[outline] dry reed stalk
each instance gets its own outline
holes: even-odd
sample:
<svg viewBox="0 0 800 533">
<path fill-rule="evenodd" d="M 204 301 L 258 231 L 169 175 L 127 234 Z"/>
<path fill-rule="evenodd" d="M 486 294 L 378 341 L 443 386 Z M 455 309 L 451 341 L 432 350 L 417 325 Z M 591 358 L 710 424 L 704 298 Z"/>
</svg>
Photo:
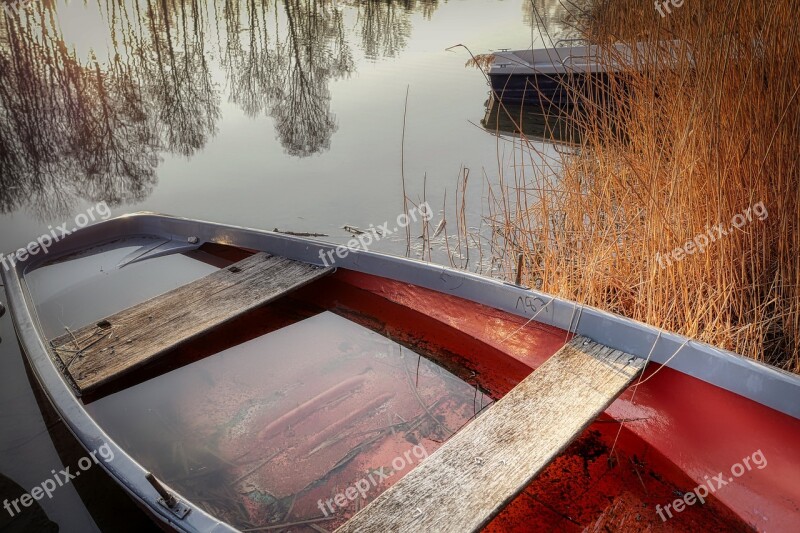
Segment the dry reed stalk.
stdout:
<svg viewBox="0 0 800 533">
<path fill-rule="evenodd" d="M 503 252 L 505 272 L 511 278 L 518 252 L 525 257 L 523 282 L 552 294 L 589 304 L 713 344 L 794 372 L 800 372 L 800 50 L 797 27 L 800 5 L 794 0 L 759 0 L 686 2 L 663 19 L 649 3 L 636 0 L 610 0 L 596 5 L 585 34 L 595 43 L 644 41 L 651 44 L 642 68 L 609 76 L 608 84 L 592 87 L 593 95 L 572 118 L 581 130 L 579 151 L 563 155 L 557 172 L 545 165 L 520 165 L 539 157 L 531 143 L 520 141 L 513 176 L 500 175 L 500 186 L 490 190 L 490 221 L 495 227 L 493 247 Z M 720 222 L 730 227 L 731 217 L 762 201 L 769 217 L 753 221 L 710 243 L 702 253 L 697 252 L 661 268 L 658 259 Z M 683 47 L 673 67 L 663 68 L 664 51 L 655 51 L 664 39 L 680 39 Z M 609 105 L 596 105 L 596 98 L 606 98 Z"/>
</svg>

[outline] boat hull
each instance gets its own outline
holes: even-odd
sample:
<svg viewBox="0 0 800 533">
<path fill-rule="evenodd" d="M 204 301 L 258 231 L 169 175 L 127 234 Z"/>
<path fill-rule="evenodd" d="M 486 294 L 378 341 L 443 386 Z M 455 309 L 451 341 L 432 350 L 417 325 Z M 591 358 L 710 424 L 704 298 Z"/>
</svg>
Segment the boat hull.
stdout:
<svg viewBox="0 0 800 533">
<path fill-rule="evenodd" d="M 493 95 L 503 102 L 513 104 L 525 104 L 529 106 L 545 110 L 555 108 L 569 108 L 591 101 L 597 101 L 599 88 L 607 86 L 608 75 L 604 73 L 591 73 L 587 74 L 569 73 L 559 74 L 543 73 L 541 74 L 490 74 L 490 83 Z"/>
<path fill-rule="evenodd" d="M 371 312 L 376 315 L 389 303 L 396 309 L 406 309 L 409 317 L 406 327 L 387 315 L 385 322 L 402 331 L 414 331 L 422 316 L 430 326 L 432 341 L 448 335 L 457 343 L 470 339 L 492 349 L 493 359 L 473 358 L 472 364 L 495 367 L 499 359 L 504 363 L 495 372 L 493 394 L 501 395 L 547 358 L 549 350 L 528 350 L 523 338 L 496 328 L 499 319 L 527 327 L 556 328 L 590 337 L 609 346 L 650 359 L 652 363 L 642 384 L 618 398 L 590 430 L 600 431 L 602 445 L 609 447 L 610 433 L 600 430 L 612 426 L 619 432 L 619 421 L 625 420 L 619 436 L 629 461 L 646 453 L 654 470 L 668 473 L 673 487 L 688 491 L 760 449 L 769 462 L 768 467 L 752 469 L 714 494 L 721 505 L 714 516 L 726 523 L 735 524 L 725 506 L 745 524 L 759 529 L 790 530 L 798 519 L 800 489 L 794 481 L 800 474 L 800 453 L 786 444 L 800 439 L 800 407 L 798 378 L 724 351 L 585 306 L 487 278 L 434 265 L 354 249 L 337 262 L 336 282 L 376 299 Z M 116 457 L 115 462 L 101 465 L 138 503 L 148 509 L 163 524 L 182 531 L 227 530 L 231 528 L 187 501 L 192 512 L 179 520 L 159 503 L 158 496 L 144 478 L 145 468 L 108 437 L 88 413 L 49 356 L 24 278 L 37 262 L 2 273 L 16 330 L 34 373 L 64 422 L 88 451 L 108 443 Z M 324 253 L 336 248 L 330 244 L 267 232 L 151 214 L 140 214 L 112 220 L 84 229 L 59 242 L 51 251 L 47 261 L 124 236 L 153 235 L 179 242 L 217 243 L 249 250 L 260 250 L 319 265 Z M 586 516 L 611 520 L 596 504 L 586 506 Z M 641 497 L 626 497 L 630 510 L 641 504 Z M 567 507 L 554 514 L 570 516 Z M 674 520 L 686 520 L 690 513 L 683 513 Z M 554 485 L 539 485 L 538 493 Z M 575 498 L 562 499 L 572 506 Z M 545 483 L 547 475 L 533 483 Z M 506 529 L 515 529 L 511 520 Z"/>
</svg>

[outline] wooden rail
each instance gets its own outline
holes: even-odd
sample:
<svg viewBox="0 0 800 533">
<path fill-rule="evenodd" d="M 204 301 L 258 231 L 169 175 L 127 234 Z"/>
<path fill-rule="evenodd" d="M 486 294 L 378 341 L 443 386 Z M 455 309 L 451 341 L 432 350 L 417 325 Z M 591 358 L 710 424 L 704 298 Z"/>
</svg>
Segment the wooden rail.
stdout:
<svg viewBox="0 0 800 533">
<path fill-rule="evenodd" d="M 480 530 L 518 494 L 625 389 L 644 367 L 643 360 L 596 343 L 584 337 L 575 337 L 545 363 L 389 489 L 338 529 L 337 533 L 357 532 L 362 533 L 393 531 L 411 532 L 428 531 L 461 533 Z"/>
<path fill-rule="evenodd" d="M 202 278 L 115 314 L 105 319 L 74 332 L 70 332 L 51 341 L 52 348 L 81 392 L 88 392 L 159 357 L 179 345 L 327 274 L 333 270 L 263 253 L 259 253 Z"/>
</svg>

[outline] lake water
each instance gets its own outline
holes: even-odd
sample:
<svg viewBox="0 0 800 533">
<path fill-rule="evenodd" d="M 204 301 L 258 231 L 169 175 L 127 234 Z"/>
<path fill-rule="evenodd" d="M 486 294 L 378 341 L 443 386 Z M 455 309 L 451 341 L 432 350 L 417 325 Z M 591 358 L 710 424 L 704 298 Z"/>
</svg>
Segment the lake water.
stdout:
<svg viewBox="0 0 800 533">
<path fill-rule="evenodd" d="M 367 227 L 394 220 L 403 211 L 403 190 L 414 203 L 427 200 L 434 210 L 433 226 L 446 216 L 451 239 L 455 228 L 455 207 L 464 191 L 457 185 L 467 176 L 465 211 L 467 224 L 482 233 L 488 185 L 496 186 L 517 161 L 513 137 L 496 135 L 482 127 L 489 90 L 481 70 L 465 66 L 470 53 L 481 54 L 504 48 L 526 48 L 573 36 L 574 19 L 557 0 L 464 1 L 209 1 L 71 2 L 30 0 L 18 11 L 0 11 L 0 251 L 14 250 L 104 201 L 113 215 L 145 210 L 253 227 L 325 234 L 330 241 L 345 242 L 352 236 L 343 226 Z M 14 499 L 84 454 L 32 388 L 8 315 L 0 319 L 0 485 L 3 498 Z M 56 523 L 64 531 L 142 529 L 148 522 L 97 472 L 41 501 L 36 524 Z M 371 249 L 400 254 L 406 252 L 406 235 L 402 232 L 378 241 Z M 553 144 L 536 142 L 543 162 L 557 151 Z M 448 261 L 442 236 L 435 244 L 434 260 Z M 0 529 L 11 517 L 0 509 Z M 419 255 L 420 246 L 412 235 L 412 254 Z M 97 509 L 114 509 L 105 517 Z"/>
</svg>

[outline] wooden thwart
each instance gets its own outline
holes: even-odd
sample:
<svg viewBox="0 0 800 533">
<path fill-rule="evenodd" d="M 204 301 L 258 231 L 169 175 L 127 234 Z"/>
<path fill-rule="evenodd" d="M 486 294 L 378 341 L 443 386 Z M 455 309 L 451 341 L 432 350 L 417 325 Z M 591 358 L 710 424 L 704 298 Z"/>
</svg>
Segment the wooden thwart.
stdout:
<svg viewBox="0 0 800 533">
<path fill-rule="evenodd" d="M 81 392 L 87 392 L 153 360 L 181 344 L 329 273 L 333 270 L 263 253 L 258 253 L 198 280 L 122 311 L 73 333 L 68 333 L 51 341 L 51 345 Z"/>
<path fill-rule="evenodd" d="M 646 361 L 596 343 L 584 337 L 576 337 L 506 395 L 459 432 L 423 462 L 338 529 L 337 533 L 355 532 L 418 531 L 457 532 L 478 531 L 518 494 L 625 389 L 644 367 Z"/>
</svg>

